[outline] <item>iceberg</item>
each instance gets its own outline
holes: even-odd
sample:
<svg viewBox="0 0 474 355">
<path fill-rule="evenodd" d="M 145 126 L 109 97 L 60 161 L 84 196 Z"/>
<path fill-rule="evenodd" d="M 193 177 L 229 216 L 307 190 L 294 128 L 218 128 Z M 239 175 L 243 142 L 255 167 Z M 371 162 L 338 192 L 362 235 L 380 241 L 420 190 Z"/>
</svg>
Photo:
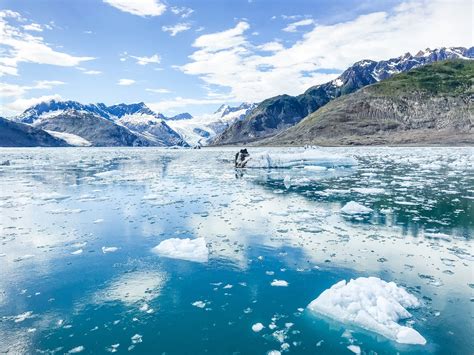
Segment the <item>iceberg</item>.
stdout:
<svg viewBox="0 0 474 355">
<path fill-rule="evenodd" d="M 184 238 L 186 239 L 174 238 L 166 239 L 151 250 L 161 256 L 170 258 L 179 259 L 198 262 L 207 262 L 209 253 L 207 248 L 205 239 L 201 237 L 201 238 L 194 239 Z"/>
<path fill-rule="evenodd" d="M 398 324 L 399 320 L 410 318 L 411 316 L 407 309 L 419 308 L 421 305 L 418 299 L 403 288 L 398 286 L 393 282 L 386 282 L 376 277 L 361 277 L 354 280 L 352 279 L 348 282 L 342 280 L 326 290 L 306 307 L 312 312 L 323 315 L 344 323 L 353 324 L 369 331 L 375 332 L 399 343 L 426 345 L 426 340 L 422 335 L 412 328 Z"/>
<path fill-rule="evenodd" d="M 372 209 L 354 201 L 351 201 L 347 203 L 341 209 L 340 211 L 345 214 L 351 215 L 366 214 L 372 213 L 373 211 Z"/>
<path fill-rule="evenodd" d="M 343 155 L 326 153 L 321 151 L 313 150 L 303 150 L 305 151 L 288 152 L 282 153 L 266 152 L 250 154 L 250 158 L 245 166 L 247 168 L 286 168 L 312 166 L 329 167 L 351 167 L 357 165 L 357 161 L 351 157 Z"/>
</svg>

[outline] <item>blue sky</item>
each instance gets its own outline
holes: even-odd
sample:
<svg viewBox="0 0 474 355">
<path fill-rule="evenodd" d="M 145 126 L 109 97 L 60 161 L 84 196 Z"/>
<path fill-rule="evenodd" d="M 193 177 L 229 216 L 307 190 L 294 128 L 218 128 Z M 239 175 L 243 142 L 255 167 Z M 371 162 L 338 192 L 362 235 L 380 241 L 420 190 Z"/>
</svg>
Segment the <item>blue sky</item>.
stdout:
<svg viewBox="0 0 474 355">
<path fill-rule="evenodd" d="M 221 103 L 257 102 L 278 94 L 299 94 L 310 86 L 331 80 L 355 61 L 367 58 L 377 60 L 398 56 L 408 51 L 414 52 L 429 47 L 472 45 L 472 4 L 470 0 L 393 1 L 309 0 L 276 1 L 252 0 L 205 1 L 148 0 L 0 0 L 0 115 L 12 115 L 39 101 L 51 98 L 76 100 L 82 102 L 127 103 L 143 101 L 155 110 L 169 114 L 186 111 L 196 114 L 214 111 Z"/>
</svg>

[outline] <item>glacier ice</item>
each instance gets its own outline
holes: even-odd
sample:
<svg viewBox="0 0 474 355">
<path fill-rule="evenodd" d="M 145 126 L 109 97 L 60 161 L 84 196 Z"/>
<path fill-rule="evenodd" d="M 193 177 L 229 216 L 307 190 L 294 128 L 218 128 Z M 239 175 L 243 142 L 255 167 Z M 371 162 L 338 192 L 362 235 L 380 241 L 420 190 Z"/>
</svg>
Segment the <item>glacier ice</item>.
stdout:
<svg viewBox="0 0 474 355">
<path fill-rule="evenodd" d="M 399 343 L 425 345 L 426 341 L 422 335 L 412 328 L 398 324 L 399 320 L 410 318 L 411 315 L 406 308 L 419 308 L 421 305 L 418 299 L 403 288 L 398 286 L 393 282 L 386 282 L 376 277 L 361 277 L 351 281 L 342 280 L 323 292 L 306 307 L 311 311 L 329 317 L 341 322 L 353 324 L 367 330 L 375 332 Z"/>
</svg>

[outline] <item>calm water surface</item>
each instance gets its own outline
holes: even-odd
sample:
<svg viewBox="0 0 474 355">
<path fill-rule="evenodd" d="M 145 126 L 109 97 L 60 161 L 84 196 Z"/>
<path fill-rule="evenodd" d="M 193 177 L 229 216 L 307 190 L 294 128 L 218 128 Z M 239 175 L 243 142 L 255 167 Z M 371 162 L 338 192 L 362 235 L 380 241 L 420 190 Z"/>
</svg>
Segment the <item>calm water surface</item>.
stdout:
<svg viewBox="0 0 474 355">
<path fill-rule="evenodd" d="M 233 149 L 208 149 L 198 150 L 61 148 L 57 149 L 0 149 L 0 162 L 9 159 L 12 165 L 0 167 L 0 351 L 15 353 L 66 353 L 72 350 L 84 353 L 223 354 L 262 354 L 289 346 L 283 353 L 308 354 L 349 354 L 348 345 L 358 345 L 363 353 L 472 354 L 474 350 L 473 242 L 474 220 L 474 150 L 470 148 L 338 148 L 324 150 L 353 156 L 360 162 L 356 168 L 339 168 L 316 171 L 297 168 L 285 169 L 235 171 L 232 165 Z M 340 280 L 373 275 L 402 286 L 424 303 L 407 322 L 427 338 L 427 345 L 401 345 L 370 332 L 311 314 L 304 308 L 323 291 Z M 210 251 L 208 263 L 162 258 L 150 250 L 166 238 L 204 238 Z M 366 218 L 346 218 L 339 210 L 347 201 L 357 201 L 375 210 Z M 288 281 L 288 287 L 271 287 L 273 279 Z M 260 321 L 265 327 L 260 333 L 253 332 L 251 326 Z"/>
</svg>

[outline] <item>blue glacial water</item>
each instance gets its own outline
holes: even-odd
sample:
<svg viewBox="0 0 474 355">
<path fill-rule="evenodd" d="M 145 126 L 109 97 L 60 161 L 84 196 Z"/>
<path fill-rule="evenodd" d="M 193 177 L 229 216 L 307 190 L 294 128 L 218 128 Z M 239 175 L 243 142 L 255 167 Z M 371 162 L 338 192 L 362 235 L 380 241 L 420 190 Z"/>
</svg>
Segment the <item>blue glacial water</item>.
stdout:
<svg viewBox="0 0 474 355">
<path fill-rule="evenodd" d="M 363 354 L 472 354 L 474 349 L 474 278 L 473 274 L 474 188 L 474 150 L 470 148 L 326 148 L 322 151 L 355 156 L 358 167 L 320 170 L 296 169 L 233 169 L 233 149 L 171 150 L 142 148 L 0 149 L 0 162 L 10 160 L 10 166 L 0 166 L 0 353 L 63 353 L 226 354 L 266 354 L 273 349 L 290 354 L 350 354 L 349 345 L 357 345 Z M 401 345 L 380 335 L 309 312 L 305 306 L 338 281 L 373 275 L 403 287 L 423 303 L 402 323 L 411 326 L 426 338 L 427 345 Z M 210 260 L 202 262 L 166 258 L 153 253 L 151 249 L 167 238 L 205 238 Z M 365 217 L 347 217 L 339 211 L 348 201 L 355 201 L 375 210 Z M 274 279 L 287 281 L 288 287 L 271 286 Z M 261 332 L 251 330 L 254 323 L 263 323 Z"/>
</svg>

